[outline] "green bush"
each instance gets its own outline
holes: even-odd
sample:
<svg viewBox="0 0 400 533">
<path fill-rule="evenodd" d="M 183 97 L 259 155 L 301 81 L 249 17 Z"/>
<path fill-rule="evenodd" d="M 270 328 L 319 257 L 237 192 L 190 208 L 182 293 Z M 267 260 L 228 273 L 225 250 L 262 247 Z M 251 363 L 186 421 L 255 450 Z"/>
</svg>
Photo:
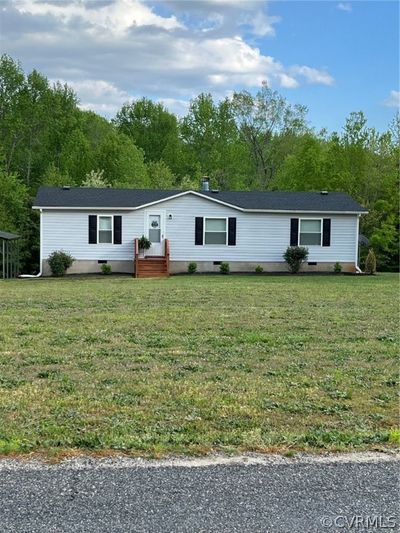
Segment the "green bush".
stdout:
<svg viewBox="0 0 400 533">
<path fill-rule="evenodd" d="M 48 263 L 50 267 L 52 275 L 56 277 L 60 277 L 64 275 L 67 269 L 71 267 L 75 259 L 68 253 L 60 250 L 58 251 L 54 251 L 48 258 Z"/>
<path fill-rule="evenodd" d="M 228 262 L 222 262 L 219 270 L 221 274 L 225 274 L 225 275 L 230 273 L 230 266 Z"/>
<path fill-rule="evenodd" d="M 374 275 L 376 272 L 376 258 L 374 250 L 371 248 L 369 251 L 365 261 L 365 271 L 367 274 Z"/>
<path fill-rule="evenodd" d="M 342 265 L 338 262 L 337 261 L 334 265 L 334 272 L 338 274 L 342 272 Z"/>
<path fill-rule="evenodd" d="M 151 245 L 151 242 L 146 236 L 142 235 L 143 236 L 139 239 L 138 244 L 140 250 L 146 250 L 150 249 Z"/>
<path fill-rule="evenodd" d="M 258 274 L 263 273 L 264 270 L 262 266 L 258 265 L 257 265 L 255 269 L 255 272 Z"/>
<path fill-rule="evenodd" d="M 197 270 L 197 263 L 195 262 L 190 262 L 188 266 L 188 273 L 190 274 L 194 274 Z"/>
<path fill-rule="evenodd" d="M 308 256 L 308 248 L 300 246 L 289 246 L 283 255 L 283 257 L 288 265 L 289 269 L 291 273 L 298 273 L 300 269 L 303 262 L 307 260 Z"/>
<path fill-rule="evenodd" d="M 101 270 L 102 274 L 107 275 L 111 274 L 112 270 L 111 265 L 107 264 L 102 264 L 101 266 Z"/>
</svg>

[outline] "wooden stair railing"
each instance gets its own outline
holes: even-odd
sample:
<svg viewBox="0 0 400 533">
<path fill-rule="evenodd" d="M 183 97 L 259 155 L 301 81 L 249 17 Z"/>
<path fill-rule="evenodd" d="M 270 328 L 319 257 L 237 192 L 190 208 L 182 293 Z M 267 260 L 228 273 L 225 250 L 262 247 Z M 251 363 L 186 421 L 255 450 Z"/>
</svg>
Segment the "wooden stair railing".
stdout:
<svg viewBox="0 0 400 533">
<path fill-rule="evenodd" d="M 138 239 L 135 239 L 134 249 L 135 248 L 134 262 L 135 270 L 134 275 L 136 278 L 151 277 L 169 277 L 169 260 L 170 256 L 169 241 L 167 238 L 164 243 L 165 247 L 164 256 L 148 256 L 144 258 L 139 258 L 139 252 Z"/>
<path fill-rule="evenodd" d="M 137 277 L 138 277 L 138 271 L 139 253 L 139 239 L 135 238 L 137 239 L 134 239 L 134 276 Z"/>
</svg>

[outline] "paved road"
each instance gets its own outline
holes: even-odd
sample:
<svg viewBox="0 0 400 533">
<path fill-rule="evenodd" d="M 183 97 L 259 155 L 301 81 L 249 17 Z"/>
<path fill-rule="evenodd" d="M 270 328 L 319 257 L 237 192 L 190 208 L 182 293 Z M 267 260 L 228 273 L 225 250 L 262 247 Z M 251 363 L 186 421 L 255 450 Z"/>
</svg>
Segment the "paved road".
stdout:
<svg viewBox="0 0 400 533">
<path fill-rule="evenodd" d="M 318 460 L 308 459 L 263 459 L 253 456 L 244 459 L 162 463 L 157 466 L 138 461 L 117 461 L 110 459 L 100 462 L 88 459 L 52 466 L 0 461 L 0 533 L 129 532 L 188 532 L 192 533 L 209 532 L 252 532 L 313 533 L 355 531 L 398 531 L 400 522 L 398 515 L 398 459 L 374 455 Z"/>
</svg>

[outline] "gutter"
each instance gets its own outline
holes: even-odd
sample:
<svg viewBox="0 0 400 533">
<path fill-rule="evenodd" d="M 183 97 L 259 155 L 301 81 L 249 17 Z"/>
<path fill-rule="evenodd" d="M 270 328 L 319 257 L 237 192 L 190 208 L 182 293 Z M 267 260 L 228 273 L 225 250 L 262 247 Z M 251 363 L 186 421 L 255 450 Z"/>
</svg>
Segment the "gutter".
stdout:
<svg viewBox="0 0 400 533">
<path fill-rule="evenodd" d="M 43 273 L 42 272 L 42 209 L 40 209 L 40 266 L 39 273 L 35 275 L 26 274 L 22 274 L 17 277 L 19 278 L 27 279 L 37 278 L 41 277 Z"/>
</svg>

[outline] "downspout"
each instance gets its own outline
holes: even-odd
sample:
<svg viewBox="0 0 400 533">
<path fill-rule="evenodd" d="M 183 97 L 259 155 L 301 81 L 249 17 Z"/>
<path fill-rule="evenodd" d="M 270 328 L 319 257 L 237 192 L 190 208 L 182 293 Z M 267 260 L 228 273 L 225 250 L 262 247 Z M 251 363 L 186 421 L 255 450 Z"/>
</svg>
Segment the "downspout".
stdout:
<svg viewBox="0 0 400 533">
<path fill-rule="evenodd" d="M 38 278 L 42 276 L 42 230 L 43 232 L 42 225 L 42 209 L 40 209 L 40 248 L 39 246 L 40 252 L 40 264 L 39 273 L 35 275 L 23 274 L 22 274 L 17 277 L 22 278 Z"/>
<path fill-rule="evenodd" d="M 359 226 L 360 216 L 362 215 L 358 215 L 357 218 L 356 240 L 356 244 L 355 263 L 355 269 L 357 274 L 361 274 L 362 272 L 361 268 L 359 266 Z"/>
</svg>

